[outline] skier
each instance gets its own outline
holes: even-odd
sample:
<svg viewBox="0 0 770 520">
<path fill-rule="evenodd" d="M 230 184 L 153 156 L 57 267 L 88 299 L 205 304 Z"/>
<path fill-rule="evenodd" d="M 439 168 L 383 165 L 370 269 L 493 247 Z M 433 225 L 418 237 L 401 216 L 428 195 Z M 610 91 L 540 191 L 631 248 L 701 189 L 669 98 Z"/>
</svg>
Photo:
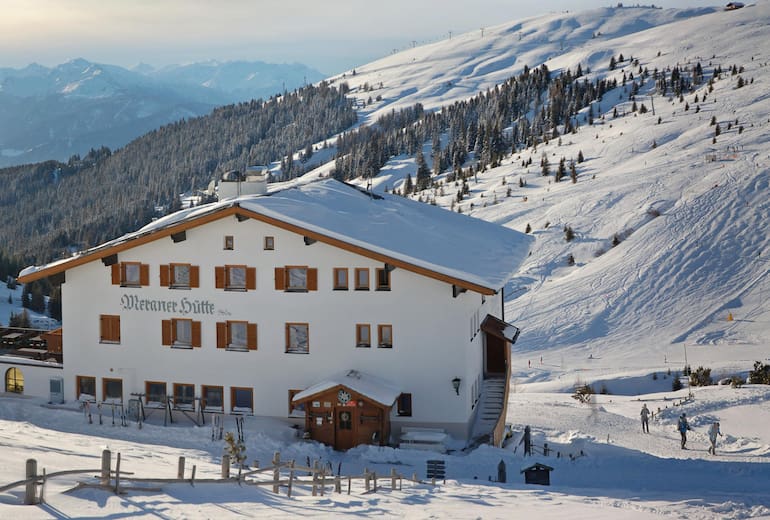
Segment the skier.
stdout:
<svg viewBox="0 0 770 520">
<path fill-rule="evenodd" d="M 720 422 L 714 422 L 709 429 L 708 433 L 711 444 L 708 450 L 710 454 L 715 455 L 715 450 L 717 438 L 717 435 L 723 436 L 720 430 Z"/>
<path fill-rule="evenodd" d="M 650 412 L 645 402 L 642 408 L 640 413 L 642 425 L 642 431 L 645 433 L 649 433 L 649 418 Z"/>
<path fill-rule="evenodd" d="M 680 415 L 677 428 L 680 433 L 681 437 L 681 449 L 686 449 L 686 443 L 687 439 L 686 432 L 691 429 L 688 422 L 686 416 L 684 412 Z"/>
</svg>

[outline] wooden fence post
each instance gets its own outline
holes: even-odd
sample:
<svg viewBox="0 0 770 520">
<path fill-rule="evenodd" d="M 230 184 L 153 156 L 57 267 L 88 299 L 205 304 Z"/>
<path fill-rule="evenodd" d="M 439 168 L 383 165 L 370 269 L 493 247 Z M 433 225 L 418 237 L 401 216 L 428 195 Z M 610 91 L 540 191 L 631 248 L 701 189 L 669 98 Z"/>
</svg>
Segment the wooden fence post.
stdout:
<svg viewBox="0 0 770 520">
<path fill-rule="evenodd" d="M 178 469 L 177 478 L 181 480 L 184 479 L 185 462 L 185 458 L 184 456 L 180 456 L 178 460 Z"/>
<path fill-rule="evenodd" d="M 24 505 L 33 505 L 37 503 L 36 496 L 37 474 L 37 463 L 36 459 L 27 459 L 26 464 L 26 477 L 31 480 L 26 483 Z"/>
<path fill-rule="evenodd" d="M 324 496 L 325 492 L 326 478 L 326 469 L 322 467 L 321 472 L 321 491 L 319 495 Z"/>
<path fill-rule="evenodd" d="M 376 494 L 377 490 L 377 475 L 375 470 L 373 473 L 372 471 L 373 485 L 373 490 Z"/>
<path fill-rule="evenodd" d="M 289 462 L 289 480 L 288 484 L 287 497 L 291 497 L 293 482 L 295 475 L 294 467 L 295 463 L 294 460 L 293 460 Z"/>
<path fill-rule="evenodd" d="M 319 461 L 315 460 L 313 463 L 312 480 L 312 496 L 317 496 L 318 491 L 317 486 L 319 465 Z"/>
<path fill-rule="evenodd" d="M 119 488 L 120 470 L 121 456 L 120 452 L 117 453 L 116 462 L 115 487 L 114 490 L 115 490 L 115 494 L 119 494 Z"/>
<path fill-rule="evenodd" d="M 222 455 L 221 470 L 221 477 L 224 479 L 230 479 L 230 456 L 226 454 Z"/>
<path fill-rule="evenodd" d="M 272 460 L 273 468 L 273 482 L 274 480 L 273 489 L 273 493 L 279 493 L 279 485 L 278 483 L 280 479 L 280 452 L 275 452 Z"/>
<path fill-rule="evenodd" d="M 368 468 L 364 467 L 364 473 L 365 489 L 368 493 L 370 490 L 370 476 Z"/>
<path fill-rule="evenodd" d="M 107 449 L 102 451 L 101 470 L 101 474 L 100 485 L 108 486 L 110 481 L 111 463 L 111 451 Z"/>
<path fill-rule="evenodd" d="M 193 486 L 194 488 L 194 483 L 196 472 L 197 466 L 193 464 L 191 477 L 190 482 L 192 487 Z"/>
<path fill-rule="evenodd" d="M 341 479 L 339 475 L 336 475 L 334 478 L 335 492 L 337 492 L 339 495 L 341 492 Z"/>
<path fill-rule="evenodd" d="M 391 468 L 391 489 L 392 491 L 396 490 L 396 472 L 395 468 Z"/>
</svg>

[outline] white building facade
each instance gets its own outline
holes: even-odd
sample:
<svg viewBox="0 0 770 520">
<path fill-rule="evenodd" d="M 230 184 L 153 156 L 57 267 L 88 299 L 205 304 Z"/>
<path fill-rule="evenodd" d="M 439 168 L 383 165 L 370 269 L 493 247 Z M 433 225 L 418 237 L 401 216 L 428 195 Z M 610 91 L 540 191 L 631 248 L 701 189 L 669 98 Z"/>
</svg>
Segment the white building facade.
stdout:
<svg viewBox="0 0 770 520">
<path fill-rule="evenodd" d="M 387 425 L 369 440 L 387 444 L 403 426 L 441 428 L 461 440 L 469 437 L 484 377 L 506 374 L 505 354 L 489 352 L 482 325 L 488 316 L 503 323 L 503 284 L 528 252 L 528 240 L 520 233 L 394 196 L 374 197 L 348 185 L 329 180 L 259 196 L 242 197 L 184 211 L 72 258 L 22 271 L 22 282 L 49 276 L 62 277 L 64 398 L 122 402 L 139 397 L 149 406 L 167 402 L 176 409 L 293 418 L 307 427 L 312 406 L 320 409 L 314 419 L 339 429 L 337 407 L 363 407 L 368 396 L 340 386 L 340 402 L 317 401 L 295 402 L 293 396 L 339 373 L 369 374 L 398 390 L 398 398 L 383 408 Z M 362 410 L 355 418 L 362 425 L 367 417 Z M 516 339 L 508 334 L 504 349 Z M 465 245 L 479 251 L 457 251 Z"/>
</svg>

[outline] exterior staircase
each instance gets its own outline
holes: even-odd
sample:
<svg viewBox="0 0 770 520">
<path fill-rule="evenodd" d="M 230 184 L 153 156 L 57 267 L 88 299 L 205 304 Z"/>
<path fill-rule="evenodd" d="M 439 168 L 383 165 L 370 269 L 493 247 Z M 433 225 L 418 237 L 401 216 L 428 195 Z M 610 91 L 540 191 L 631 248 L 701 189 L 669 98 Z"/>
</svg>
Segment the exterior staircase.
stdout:
<svg viewBox="0 0 770 520">
<path fill-rule="evenodd" d="M 494 378 L 484 379 L 478 406 L 477 415 L 472 430 L 470 438 L 470 445 L 475 447 L 482 443 L 490 442 L 490 438 L 504 408 L 504 401 L 506 394 L 506 388 L 507 378 Z"/>
</svg>

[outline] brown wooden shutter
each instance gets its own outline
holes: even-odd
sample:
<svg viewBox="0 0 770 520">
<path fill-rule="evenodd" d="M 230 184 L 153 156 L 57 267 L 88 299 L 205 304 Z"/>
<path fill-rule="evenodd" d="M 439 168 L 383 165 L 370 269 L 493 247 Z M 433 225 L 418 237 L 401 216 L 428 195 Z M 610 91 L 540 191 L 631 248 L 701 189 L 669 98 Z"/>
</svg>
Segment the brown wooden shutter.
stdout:
<svg viewBox="0 0 770 520">
<path fill-rule="evenodd" d="M 160 265 L 160 287 L 170 287 L 170 265 Z"/>
<path fill-rule="evenodd" d="M 120 320 L 120 316 L 113 316 L 112 323 L 112 336 L 114 341 L 120 342 L 121 340 Z"/>
<path fill-rule="evenodd" d="M 228 343 L 227 338 L 227 322 L 217 322 L 216 324 L 217 344 L 217 348 L 226 348 Z"/>
<path fill-rule="evenodd" d="M 247 345 L 249 350 L 257 350 L 257 324 L 248 323 L 247 326 Z"/>
<path fill-rule="evenodd" d="M 112 264 L 111 269 L 111 279 L 113 285 L 120 285 L 121 281 L 121 264 L 117 263 L 116 264 Z"/>
<path fill-rule="evenodd" d="M 149 275 L 149 264 L 140 264 L 140 286 L 150 286 Z"/>
<path fill-rule="evenodd" d="M 225 289 L 225 266 L 215 266 L 215 288 L 221 289 Z"/>
<path fill-rule="evenodd" d="M 190 288 L 197 288 L 200 286 L 199 277 L 200 279 L 199 272 L 199 266 L 190 266 Z"/>
<path fill-rule="evenodd" d="M 317 268 L 307 268 L 307 286 L 309 291 L 314 291 L 318 290 L 318 272 Z"/>
<path fill-rule="evenodd" d="M 275 267 L 275 290 L 285 290 L 286 285 L 285 280 L 285 269 L 280 267 Z"/>
<path fill-rule="evenodd" d="M 106 315 L 100 315 L 100 341 L 106 341 L 109 339 L 108 334 L 108 320 Z"/>
<path fill-rule="evenodd" d="M 192 321 L 191 326 L 192 339 L 191 344 L 192 342 L 192 347 L 201 347 L 202 343 L 201 338 L 201 321 Z"/>
<path fill-rule="evenodd" d="M 172 325 L 173 327 L 172 320 L 162 320 L 162 345 L 166 345 L 168 346 L 172 345 L 173 340 Z"/>
<path fill-rule="evenodd" d="M 256 290 L 256 267 L 246 267 L 246 290 Z"/>
</svg>

